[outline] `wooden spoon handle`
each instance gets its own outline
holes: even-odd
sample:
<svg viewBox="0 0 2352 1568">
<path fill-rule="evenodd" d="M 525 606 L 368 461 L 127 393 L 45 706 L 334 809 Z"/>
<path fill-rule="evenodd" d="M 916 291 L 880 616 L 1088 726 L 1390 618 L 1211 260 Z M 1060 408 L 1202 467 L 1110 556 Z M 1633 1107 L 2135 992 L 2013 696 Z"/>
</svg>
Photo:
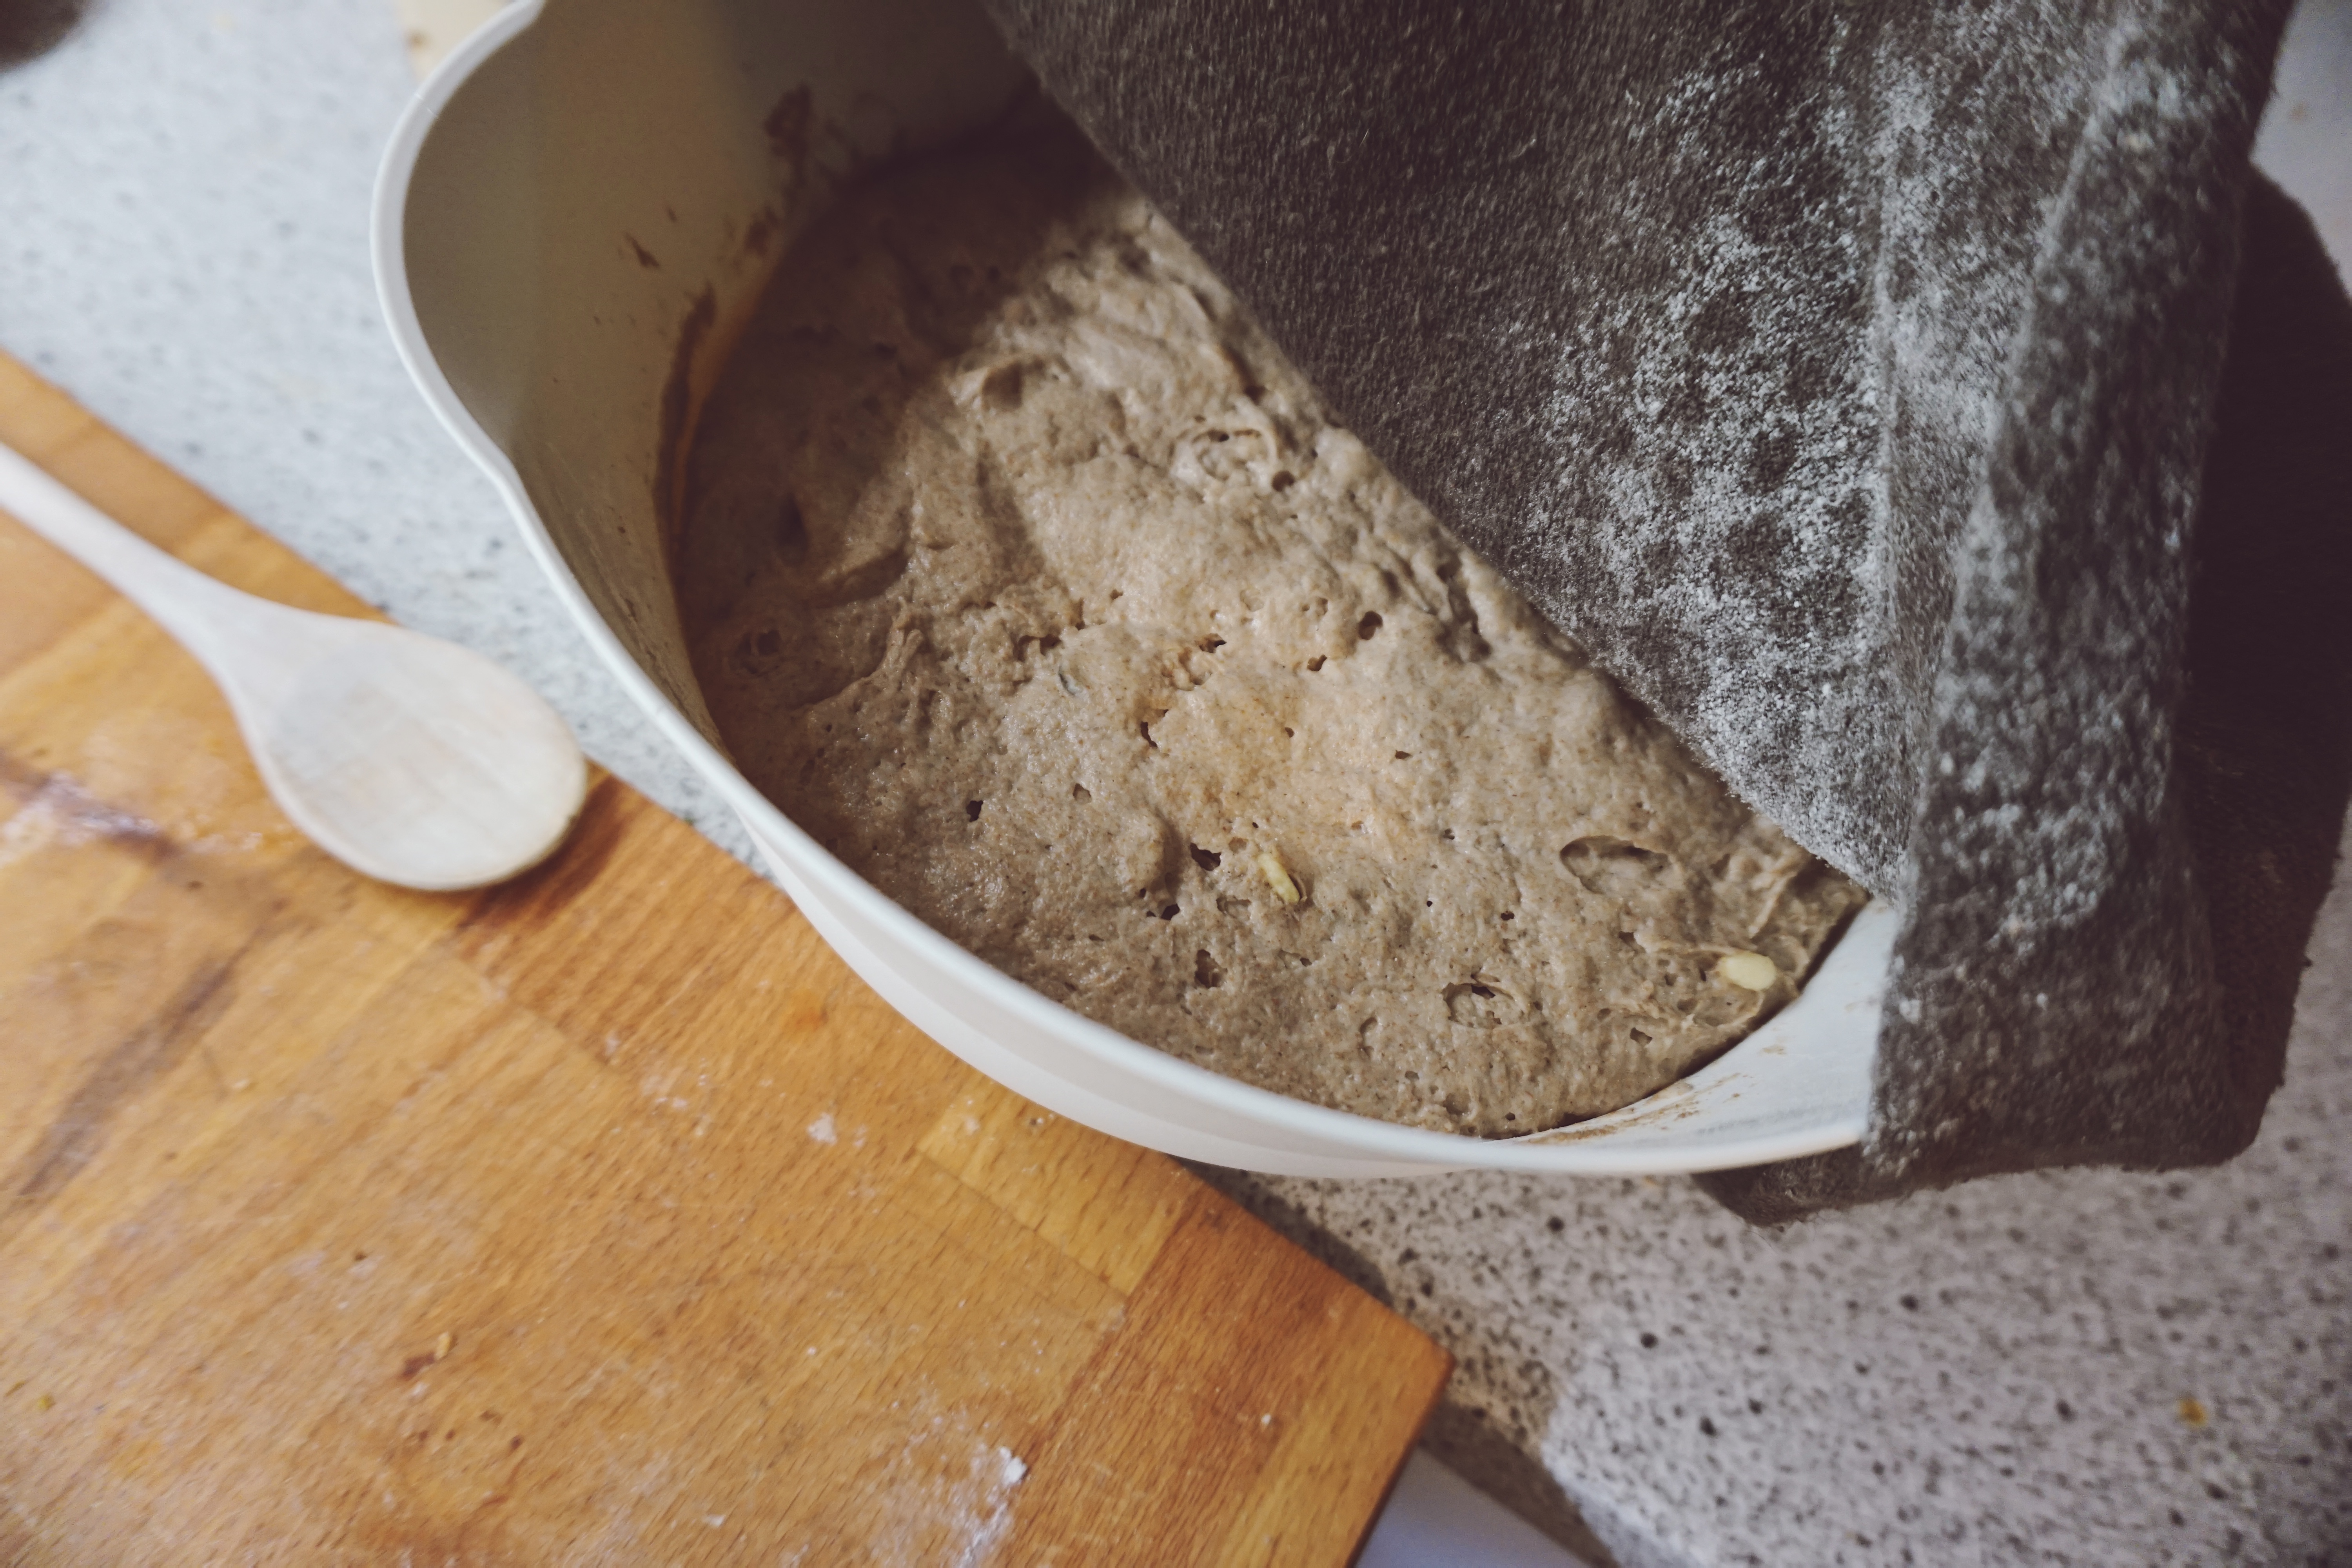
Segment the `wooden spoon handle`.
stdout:
<svg viewBox="0 0 2352 1568">
<path fill-rule="evenodd" d="M 0 507 L 105 580 L 138 605 L 211 668 L 219 645 L 225 612 L 257 602 L 182 562 L 123 527 L 12 447 L 0 444 Z"/>
</svg>

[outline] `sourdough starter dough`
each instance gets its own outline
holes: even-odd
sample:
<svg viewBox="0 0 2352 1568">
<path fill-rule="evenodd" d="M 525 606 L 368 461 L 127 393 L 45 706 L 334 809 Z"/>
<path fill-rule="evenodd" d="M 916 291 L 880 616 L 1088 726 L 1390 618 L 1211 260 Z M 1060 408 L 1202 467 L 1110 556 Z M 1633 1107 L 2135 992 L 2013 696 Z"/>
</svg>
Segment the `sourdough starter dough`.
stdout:
<svg viewBox="0 0 2352 1568">
<path fill-rule="evenodd" d="M 1783 1002 L 1861 892 L 1751 813 L 1398 485 L 1257 331 L 1244 310 L 1147 205 L 1063 127 L 908 163 L 850 197 L 790 255 L 700 419 L 679 553 L 682 604 L 712 712 L 742 771 L 800 825 L 922 920 L 1053 999 L 1185 1059 L 1288 1095 L 1392 1121 L 1496 1137 L 1620 1108 L 1706 1061 Z"/>
</svg>

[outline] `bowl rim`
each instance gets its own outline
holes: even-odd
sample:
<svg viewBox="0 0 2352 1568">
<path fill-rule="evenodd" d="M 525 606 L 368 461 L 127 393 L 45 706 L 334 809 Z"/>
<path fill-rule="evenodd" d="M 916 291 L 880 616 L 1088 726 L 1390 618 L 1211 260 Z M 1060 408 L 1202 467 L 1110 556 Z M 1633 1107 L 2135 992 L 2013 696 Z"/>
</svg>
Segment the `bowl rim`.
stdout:
<svg viewBox="0 0 2352 1568">
<path fill-rule="evenodd" d="M 787 846 L 826 896 L 849 903 L 998 1007 L 1044 1016 L 1063 1038 L 1150 1084 L 1254 1121 L 1269 1121 L 1347 1149 L 1350 1159 L 1392 1162 L 1436 1173 L 1469 1169 L 1601 1175 L 1655 1175 L 1737 1168 L 1822 1153 L 1857 1143 L 1866 1129 L 1867 1106 L 1808 1127 L 1681 1151 L 1645 1139 L 1614 1150 L 1601 1132 L 1660 1110 L 1659 1096 L 1683 1097 L 1695 1077 L 1727 1061 L 1728 1052 L 1639 1102 L 1569 1127 L 1499 1140 L 1400 1125 L 1306 1101 L 1219 1074 L 1132 1038 L 1069 1008 L 989 964 L 912 915 L 835 856 L 765 797 L 652 681 L 594 605 L 562 555 L 509 458 L 467 409 L 437 363 L 409 290 L 405 224 L 410 186 L 421 152 L 442 114 L 479 68 L 541 22 L 547 0 L 516 0 L 464 39 L 431 71 L 404 109 L 380 162 L 372 195 L 369 241 L 377 296 L 399 358 L 442 427 L 490 479 L 541 573 L 589 646 L 654 727 L 744 821 L 754 837 Z M 1770 1022 L 1738 1043 L 1756 1040 Z"/>
</svg>

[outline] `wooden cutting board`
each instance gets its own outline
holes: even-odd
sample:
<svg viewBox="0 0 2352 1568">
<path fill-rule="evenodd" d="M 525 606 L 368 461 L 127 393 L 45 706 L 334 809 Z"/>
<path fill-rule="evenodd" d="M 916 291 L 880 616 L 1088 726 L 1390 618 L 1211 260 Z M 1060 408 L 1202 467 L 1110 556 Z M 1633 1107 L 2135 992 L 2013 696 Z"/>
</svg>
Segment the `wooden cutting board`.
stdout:
<svg viewBox="0 0 2352 1568">
<path fill-rule="evenodd" d="M 1167 1160 L 1061 1121 L 992 1085 L 908 1027 L 842 965 L 779 892 L 614 779 L 601 777 L 566 850 L 527 879 L 476 896 L 415 895 L 361 880 L 300 840 L 265 797 L 214 689 L 163 634 L 80 569 L 0 516 L 0 1563 L 1343 1563 L 1355 1549 L 1448 1371 L 1443 1351 Z M 0 356 L 0 436 L 148 537 L 236 585 L 309 607 L 363 615 L 365 607 L 14 363 Z"/>
</svg>

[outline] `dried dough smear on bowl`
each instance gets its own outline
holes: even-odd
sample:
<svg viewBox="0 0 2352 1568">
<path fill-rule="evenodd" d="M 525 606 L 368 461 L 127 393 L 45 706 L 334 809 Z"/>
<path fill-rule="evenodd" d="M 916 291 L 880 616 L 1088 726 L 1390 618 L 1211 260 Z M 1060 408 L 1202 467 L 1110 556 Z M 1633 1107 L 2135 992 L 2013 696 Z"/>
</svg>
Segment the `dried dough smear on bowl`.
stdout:
<svg viewBox="0 0 2352 1568">
<path fill-rule="evenodd" d="M 696 676 L 669 567 L 682 478 L 672 458 L 783 253 L 829 206 L 849 170 L 889 153 L 939 146 L 996 118 L 1023 85 L 982 15 L 965 5 L 878 4 L 850 7 L 572 0 L 505 11 L 429 80 L 395 132 L 378 185 L 374 242 L 380 290 L 398 348 L 436 414 L 504 493 L 533 552 L 588 637 L 659 731 L 730 804 L 797 906 L 852 967 L 925 1033 L 1013 1090 L 1073 1119 L 1181 1156 L 1271 1173 L 1373 1176 L 1478 1167 L 1612 1173 L 1710 1170 L 1818 1152 L 1855 1142 L 1863 1130 L 1892 918 L 1875 906 L 1864 910 L 1793 1002 L 1715 1061 L 1625 1110 L 1549 1132 L 1496 1140 L 1381 1121 L 1247 1084 L 1142 1044 L 1006 976 L 909 914 L 772 804 L 730 761 Z"/>
</svg>

